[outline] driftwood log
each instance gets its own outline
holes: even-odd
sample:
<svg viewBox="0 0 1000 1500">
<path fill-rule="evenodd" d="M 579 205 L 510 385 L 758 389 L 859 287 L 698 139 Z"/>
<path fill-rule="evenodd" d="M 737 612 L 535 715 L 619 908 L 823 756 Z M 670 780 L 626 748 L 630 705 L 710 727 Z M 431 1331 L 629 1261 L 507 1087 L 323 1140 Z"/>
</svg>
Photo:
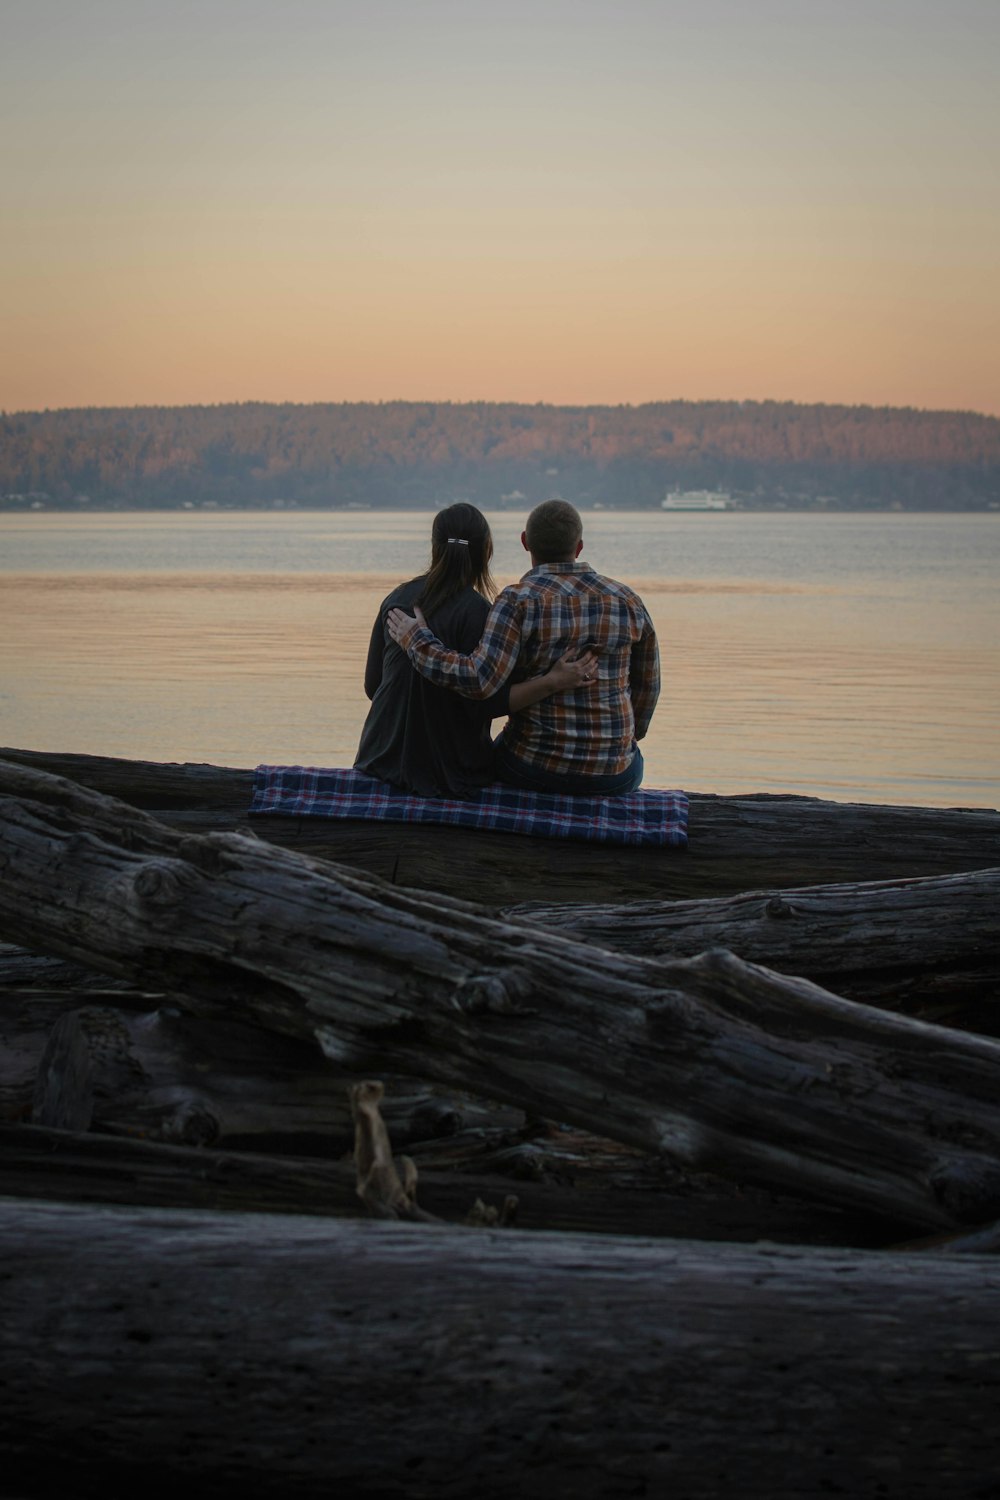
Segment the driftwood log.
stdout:
<svg viewBox="0 0 1000 1500">
<path fill-rule="evenodd" d="M 489 918 L 465 903 L 418 895 L 236 835 L 189 836 L 168 829 L 135 809 L 44 773 L 0 765 L 0 935 L 176 994 L 188 1008 L 319 1042 L 328 1057 L 349 1072 L 393 1070 L 476 1092 L 675 1158 L 694 1170 L 716 1170 L 932 1228 L 993 1220 L 1000 1209 L 1000 1045 L 854 1005 L 801 980 L 784 979 L 721 952 L 673 964 L 628 957 Z"/>
<path fill-rule="evenodd" d="M 437 1141 L 414 1148 L 421 1204 L 440 1219 L 461 1223 L 477 1200 L 498 1211 L 513 1191 L 519 1200 L 517 1227 L 530 1231 L 580 1232 L 754 1243 L 759 1240 L 800 1245 L 876 1248 L 899 1243 L 904 1232 L 881 1217 L 826 1207 L 796 1196 L 728 1185 L 716 1178 L 688 1178 L 661 1161 L 619 1155 L 613 1175 L 594 1156 L 594 1141 L 552 1126 L 524 1141 L 527 1150 L 491 1150 L 488 1132 L 477 1151 L 473 1138 L 451 1137 L 447 1148 Z M 0 1124 L 0 1197 L 140 1207 L 151 1206 L 347 1217 L 364 1217 L 351 1162 L 204 1147 L 177 1146 L 156 1141 L 53 1129 L 41 1126 Z M 951 1243 L 951 1234 L 934 1238 L 934 1245 Z"/>
<path fill-rule="evenodd" d="M 160 1486 L 199 1496 L 236 1492 L 288 1500 L 317 1495 L 539 1497 L 574 1500 L 630 1495 L 804 1500 L 838 1494 L 861 1500 L 942 1500 L 995 1494 L 1000 1475 L 995 1425 L 999 1371 L 1000 1269 L 988 1258 L 748 1248 L 234 1214 L 102 1209 L 6 1202 L 0 1223 L 4 1307 L 0 1330 L 0 1465 L 11 1494 L 122 1495 L 154 1474 Z"/>
<path fill-rule="evenodd" d="M 595 946 L 652 958 L 677 959 L 722 946 L 748 961 L 807 978 L 842 995 L 931 1016 L 974 1005 L 983 1029 L 1000 1027 L 1000 868 L 946 876 L 749 892 L 730 898 L 665 902 L 551 904 L 536 902 L 508 906 L 500 915 L 531 922 Z"/>
<path fill-rule="evenodd" d="M 345 1167 L 329 1160 L 350 1149 L 352 1128 L 345 1081 L 312 1045 L 237 1024 L 207 1021 L 164 1006 L 164 997 L 126 989 L 77 989 L 82 977 L 99 984 L 102 977 L 63 960 L 43 960 L 7 945 L 0 953 L 0 1121 L 36 1118 L 89 1124 L 90 1134 L 38 1126 L 0 1127 L 0 1194 L 76 1201 L 322 1213 L 358 1211 Z M 826 1208 L 795 1196 L 730 1184 L 714 1175 L 683 1173 L 665 1160 L 546 1121 L 526 1121 L 523 1111 L 420 1085 L 412 1080 L 392 1079 L 381 1106 L 395 1146 L 413 1153 L 420 1171 L 420 1202 L 438 1217 L 458 1222 L 477 1198 L 497 1212 L 513 1188 L 521 1201 L 518 1223 L 526 1228 L 788 1243 L 877 1246 L 900 1237 L 883 1218 Z M 87 1052 L 82 1096 L 52 1086 L 69 1071 L 63 1065 L 64 1017 Z M 157 1143 L 199 1140 L 199 1150 Z M 21 983 L 13 988 L 2 983 L 7 971 Z M 47 988 L 22 987 L 33 976 Z M 49 987 L 63 974 L 66 990 Z"/>
<path fill-rule="evenodd" d="M 996 811 L 912 808 L 836 803 L 798 796 L 721 797 L 691 792 L 690 841 L 687 851 L 627 848 L 447 828 L 320 819 L 248 816 L 253 778 L 252 771 L 191 764 L 172 765 L 11 749 L 0 752 L 9 761 L 63 776 L 147 810 L 172 826 L 194 832 L 237 829 L 404 885 L 437 891 L 496 907 L 527 900 L 590 901 L 735 895 L 750 890 L 835 882 L 903 879 L 1000 866 L 1000 815 Z"/>
<path fill-rule="evenodd" d="M 254 1026 L 200 1019 L 158 1002 L 144 1013 L 122 1010 L 116 1002 L 131 996 L 109 991 L 97 1001 L 88 992 L 0 991 L 0 1120 L 32 1119 L 34 1123 L 73 1130 L 91 1129 L 182 1144 L 337 1155 L 351 1148 L 355 1130 L 345 1089 L 352 1080 L 337 1073 L 316 1044 L 267 1033 Z M 408 1079 L 390 1078 L 383 1111 L 397 1145 L 451 1134 L 489 1118 L 476 1104 Z"/>
</svg>

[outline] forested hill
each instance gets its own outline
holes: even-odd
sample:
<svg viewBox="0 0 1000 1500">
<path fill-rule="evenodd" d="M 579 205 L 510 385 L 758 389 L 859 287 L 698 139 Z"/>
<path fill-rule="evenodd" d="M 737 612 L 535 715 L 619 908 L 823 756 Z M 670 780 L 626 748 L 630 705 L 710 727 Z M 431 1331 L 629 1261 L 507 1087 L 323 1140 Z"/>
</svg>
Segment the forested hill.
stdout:
<svg viewBox="0 0 1000 1500">
<path fill-rule="evenodd" d="M 35 504 L 170 507 L 211 502 L 222 505 L 422 506 L 464 496 L 487 506 L 527 504 L 557 493 L 584 505 L 657 506 L 669 489 L 724 489 L 746 505 L 979 509 L 1000 504 L 1000 419 L 971 413 L 763 402 L 673 402 L 637 406 L 583 407 L 482 403 L 243 404 L 165 408 L 78 409 L 0 416 L 0 504 L 9 509 Z"/>
</svg>

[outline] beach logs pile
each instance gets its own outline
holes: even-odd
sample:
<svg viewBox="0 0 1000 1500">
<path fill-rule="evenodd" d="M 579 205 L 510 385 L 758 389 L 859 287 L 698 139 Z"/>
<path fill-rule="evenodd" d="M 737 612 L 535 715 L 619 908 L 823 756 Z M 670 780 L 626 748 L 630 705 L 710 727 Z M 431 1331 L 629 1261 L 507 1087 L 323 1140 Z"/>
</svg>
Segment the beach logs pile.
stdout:
<svg viewBox="0 0 1000 1500">
<path fill-rule="evenodd" d="M 120 1377 L 141 1392 L 126 1328 L 101 1315 L 82 1319 L 64 1269 L 85 1235 L 87 1286 L 121 1287 L 122 1322 L 166 1338 L 183 1282 L 150 1299 L 122 1265 L 220 1253 L 230 1271 L 188 1295 L 207 1337 L 227 1338 L 231 1305 L 257 1305 L 292 1253 L 303 1296 L 279 1331 L 263 1316 L 252 1337 L 317 1351 L 316 1377 L 339 1412 L 328 1441 L 283 1458 L 275 1424 L 255 1419 L 237 1452 L 235 1403 L 193 1418 L 208 1376 L 197 1342 L 156 1350 L 145 1395 L 156 1407 L 144 1458 L 211 1481 L 283 1462 L 290 1495 L 321 1479 L 368 1477 L 369 1493 L 505 1492 L 530 1471 L 550 1494 L 616 1494 L 663 1482 L 692 1495 L 729 1493 L 734 1475 L 718 1456 L 726 1422 L 747 1493 L 955 1494 L 985 1458 L 971 1436 L 1000 1380 L 985 1308 L 1000 1292 L 989 1250 L 1000 1214 L 1000 1043 L 987 1034 L 995 1002 L 1000 871 L 946 863 L 921 879 L 769 889 L 726 898 L 575 908 L 523 904 L 501 913 L 395 884 L 238 833 L 190 831 L 40 768 L 0 765 L 0 931 L 23 978 L 3 996 L 8 1044 L 0 1085 L 6 1115 L 35 1120 L 3 1127 L 3 1190 L 56 1201 L 17 1210 L 7 1229 L 41 1247 L 49 1288 L 24 1299 L 22 1336 L 68 1317 L 81 1341 L 106 1339 Z M 863 1252 L 639 1245 L 620 1231 L 650 1232 L 652 1215 L 627 1194 L 614 1242 L 579 1239 L 582 1210 L 565 1183 L 519 1182 L 519 1225 L 561 1228 L 554 1240 L 505 1229 L 494 1247 L 465 1227 L 328 1223 L 324 1236 L 259 1219 L 188 1221 L 94 1206 L 109 1201 L 340 1215 L 364 1212 L 350 1164 L 259 1154 L 325 1143 L 341 1151 L 358 1119 L 357 1082 L 365 1077 L 422 1080 L 387 1090 L 385 1121 L 394 1146 L 459 1129 L 471 1094 L 554 1131 L 588 1132 L 686 1185 L 711 1172 L 757 1206 L 757 1238 L 769 1238 L 768 1205 L 790 1195 L 828 1229 L 840 1215 L 844 1246 L 934 1237 L 980 1252 L 961 1259 L 929 1249 L 873 1260 Z M 0 1449 L 46 1476 L 36 1440 L 52 1367 L 39 1355 L 19 1405 L 0 1426 Z M 82 1477 L 104 1462 L 139 1462 L 129 1404 L 72 1448 Z M 472 1194 L 421 1170 L 418 1216 L 463 1220 Z M 408 1409 L 360 1379 L 352 1337 L 360 1321 L 390 1389 L 407 1372 Z M 865 1453 L 833 1446 L 831 1422 L 859 1404 L 867 1412 Z M 462 1388 L 476 1417 L 479 1450 L 461 1420 L 452 1445 L 441 1434 Z M 398 1438 L 373 1459 L 358 1433 L 373 1416 Z M 878 1362 L 892 1398 L 857 1397 L 866 1360 Z M 246 1398 L 257 1364 L 226 1363 L 233 1390 Z M 72 1389 L 75 1345 L 67 1323 L 60 1334 L 66 1389 Z M 403 1166 L 386 1200 L 414 1204 L 413 1182 Z M 389 1137 L 377 1135 L 365 1178 L 386 1161 Z M 782 1458 L 799 1465 L 794 1488 L 781 1489 Z M 858 1224 L 882 1224 L 881 1239 L 851 1238 Z M 540 1308 L 545 1299 L 566 1313 L 551 1329 Z M 607 1194 L 590 1227 L 608 1228 Z M 754 1391 L 773 1417 L 766 1437 Z M 796 1310 L 783 1333 L 778 1307 Z M 599 1384 L 608 1415 L 594 1417 Z"/>
</svg>

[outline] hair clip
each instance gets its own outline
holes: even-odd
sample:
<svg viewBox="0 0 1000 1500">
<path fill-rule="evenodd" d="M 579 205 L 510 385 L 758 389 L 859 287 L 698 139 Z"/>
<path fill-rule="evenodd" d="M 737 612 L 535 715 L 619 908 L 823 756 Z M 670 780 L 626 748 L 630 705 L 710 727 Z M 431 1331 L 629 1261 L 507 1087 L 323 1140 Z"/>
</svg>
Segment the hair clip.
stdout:
<svg viewBox="0 0 1000 1500">
<path fill-rule="evenodd" d="M 448 544 L 456 544 L 468 547 L 469 545 L 469 540 L 467 539 L 453 537 L 449 537 L 447 540 Z"/>
</svg>

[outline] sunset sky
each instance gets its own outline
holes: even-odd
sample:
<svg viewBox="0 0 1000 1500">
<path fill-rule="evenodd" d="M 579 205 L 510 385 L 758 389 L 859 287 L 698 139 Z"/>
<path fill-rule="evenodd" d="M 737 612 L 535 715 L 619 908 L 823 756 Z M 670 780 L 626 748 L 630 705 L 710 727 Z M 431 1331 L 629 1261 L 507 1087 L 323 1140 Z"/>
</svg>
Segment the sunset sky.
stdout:
<svg viewBox="0 0 1000 1500">
<path fill-rule="evenodd" d="M 0 22 L 2 409 L 268 400 L 482 399 L 591 404 L 717 397 L 967 408 L 1000 414 L 1000 0 L 477 0 L 4 0 Z"/>
</svg>

